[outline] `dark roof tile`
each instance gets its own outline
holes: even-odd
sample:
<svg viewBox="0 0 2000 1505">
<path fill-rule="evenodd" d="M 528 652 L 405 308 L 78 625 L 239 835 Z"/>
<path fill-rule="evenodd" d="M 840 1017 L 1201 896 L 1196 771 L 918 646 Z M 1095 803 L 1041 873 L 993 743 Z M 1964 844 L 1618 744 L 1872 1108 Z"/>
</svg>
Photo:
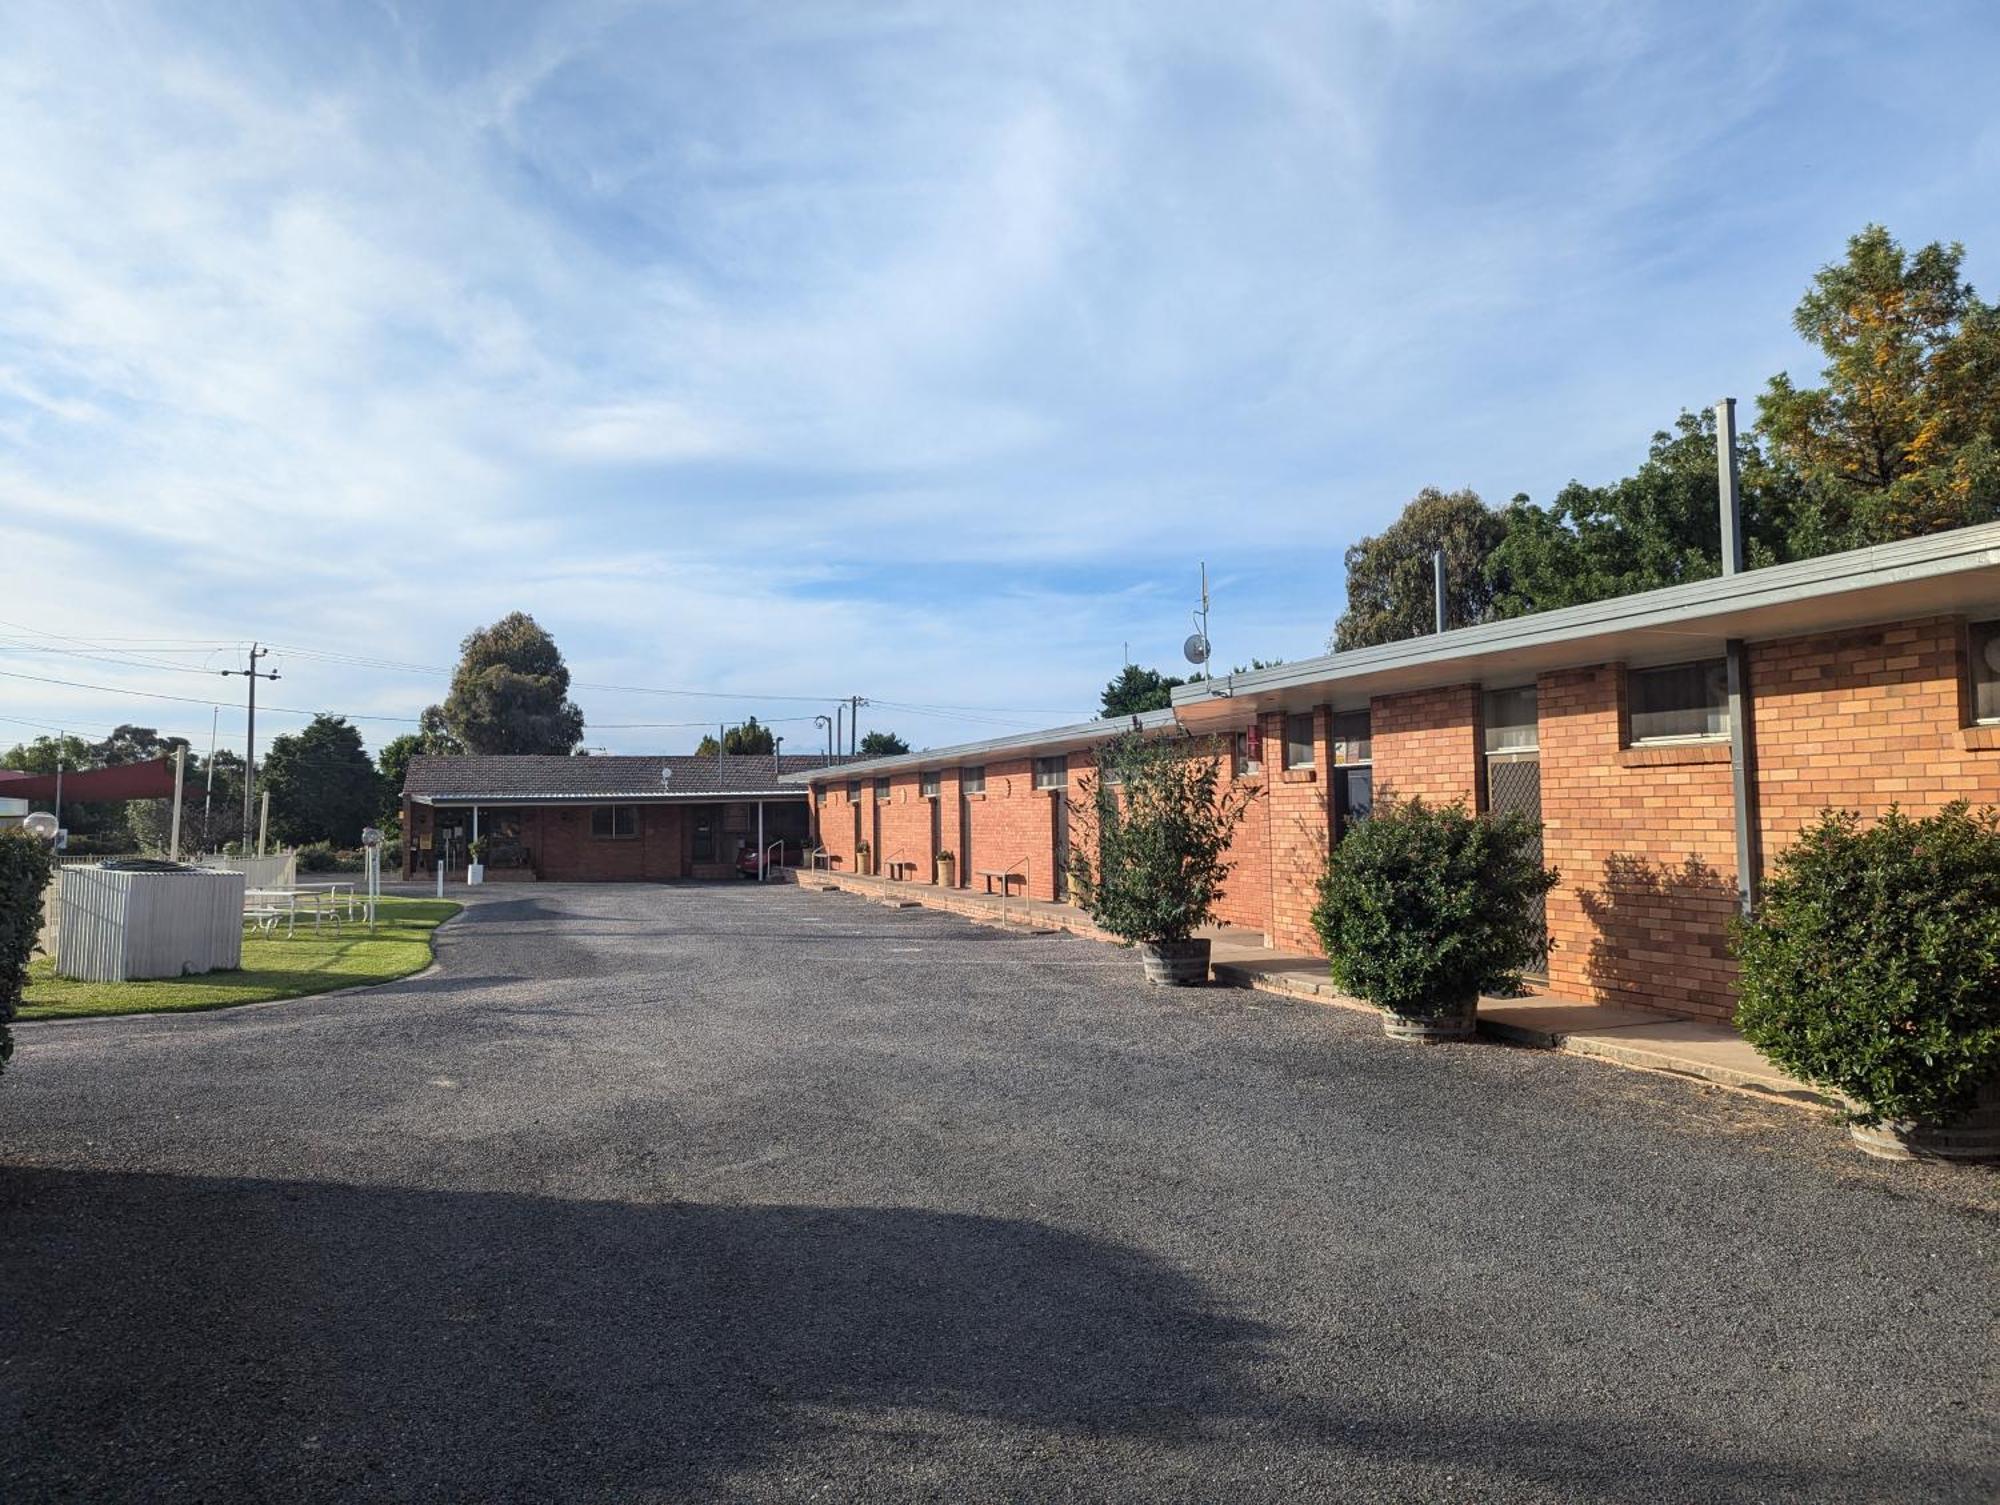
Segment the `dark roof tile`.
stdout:
<svg viewBox="0 0 2000 1505">
<path fill-rule="evenodd" d="M 769 756 L 584 756 L 516 755 L 414 756 L 407 766 L 404 794 L 414 799 L 561 800 L 727 797 L 754 795 L 802 797 L 802 786 L 780 786 L 778 777 L 828 766 L 823 755 Z"/>
</svg>

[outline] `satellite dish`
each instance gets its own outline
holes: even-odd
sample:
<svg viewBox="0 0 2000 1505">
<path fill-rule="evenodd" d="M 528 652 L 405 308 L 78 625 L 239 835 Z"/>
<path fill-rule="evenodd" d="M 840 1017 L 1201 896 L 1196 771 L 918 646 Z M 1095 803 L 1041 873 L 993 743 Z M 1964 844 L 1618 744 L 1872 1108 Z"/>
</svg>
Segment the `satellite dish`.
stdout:
<svg viewBox="0 0 2000 1505">
<path fill-rule="evenodd" d="M 1199 665 L 1206 663 L 1210 655 L 1210 643 L 1204 634 L 1197 632 L 1186 639 L 1183 646 L 1184 657 L 1192 664 Z"/>
<path fill-rule="evenodd" d="M 672 768 L 663 766 L 660 770 L 659 775 L 659 781 L 663 788 L 669 787 L 671 783 L 672 773 Z"/>
<path fill-rule="evenodd" d="M 44 840 L 53 840 L 58 834 L 60 827 L 57 817 L 47 812 L 34 812 L 24 817 L 22 824 L 25 831 L 31 835 Z"/>
</svg>

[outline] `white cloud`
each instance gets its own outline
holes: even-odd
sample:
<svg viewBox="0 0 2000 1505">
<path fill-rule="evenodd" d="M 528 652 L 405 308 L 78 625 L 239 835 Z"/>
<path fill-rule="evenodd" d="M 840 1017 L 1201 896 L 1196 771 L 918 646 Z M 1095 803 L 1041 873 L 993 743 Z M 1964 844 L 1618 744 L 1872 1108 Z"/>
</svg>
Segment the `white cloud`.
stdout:
<svg viewBox="0 0 2000 1505">
<path fill-rule="evenodd" d="M 1474 483 L 1496 497 L 1629 463 L 1677 405 L 1751 387 L 1784 351 L 1788 298 L 1875 206 L 1869 183 L 1973 243 L 1995 224 L 1990 121 L 1969 166 L 1913 150 L 1963 117 L 1831 118 L 1872 64 L 1865 39 L 1834 50 L 1787 8 L 1384 4 L 1226 12 L 1210 7 L 553 7 L 537 12 L 346 11 L 288 28 L 253 10 L 225 29 L 195 10 L 41 6 L 12 28 L 0 75 L 0 553 L 48 568 L 5 576 L 3 617 L 81 633 L 280 640 L 443 664 L 466 629 L 519 605 L 554 627 L 583 679 L 740 691 L 730 704 L 592 692 L 584 704 L 600 723 L 778 711 L 758 691 L 1016 707 L 1086 706 L 1120 659 L 1172 660 L 1200 557 L 1234 582 L 1218 610 L 1238 657 L 1311 651 L 1338 607 L 1338 550 L 1426 482 Z M 289 681 L 305 704 L 410 712 L 437 693 L 430 682 L 301 659 Z M 0 709 L 126 716 L 116 698 L 0 684 Z M 1937 111 L 1979 92 L 1947 86 L 1978 48 L 1935 57 Z M 902 729 L 932 741 L 983 725 L 905 714 Z"/>
</svg>

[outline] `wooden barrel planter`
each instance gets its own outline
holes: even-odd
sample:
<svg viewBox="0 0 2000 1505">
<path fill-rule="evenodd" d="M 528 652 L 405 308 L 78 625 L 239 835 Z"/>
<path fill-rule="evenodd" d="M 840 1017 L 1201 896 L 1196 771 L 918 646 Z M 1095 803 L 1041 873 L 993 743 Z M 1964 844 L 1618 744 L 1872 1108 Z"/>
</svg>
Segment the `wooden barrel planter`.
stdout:
<svg viewBox="0 0 2000 1505">
<path fill-rule="evenodd" d="M 1211 942 L 1204 938 L 1179 942 L 1157 943 L 1141 943 L 1139 947 L 1147 980 L 1157 985 L 1178 986 L 1198 986 L 1207 983 L 1209 975 Z"/>
<path fill-rule="evenodd" d="M 1402 1014 L 1386 1008 L 1383 1012 L 1384 1031 L 1390 1038 L 1420 1043 L 1448 1043 L 1472 1039 L 1476 1031 L 1477 996 L 1437 1012 L 1419 1016 Z"/>
<path fill-rule="evenodd" d="M 1887 1120 L 1874 1125 L 1850 1124 L 1850 1136 L 1858 1147 L 1873 1157 L 1894 1160 L 1930 1160 L 1963 1163 L 2000 1163 L 2000 1079 L 1984 1086 L 1970 1111 L 1944 1124 L 1931 1124 L 1908 1120 Z"/>
</svg>

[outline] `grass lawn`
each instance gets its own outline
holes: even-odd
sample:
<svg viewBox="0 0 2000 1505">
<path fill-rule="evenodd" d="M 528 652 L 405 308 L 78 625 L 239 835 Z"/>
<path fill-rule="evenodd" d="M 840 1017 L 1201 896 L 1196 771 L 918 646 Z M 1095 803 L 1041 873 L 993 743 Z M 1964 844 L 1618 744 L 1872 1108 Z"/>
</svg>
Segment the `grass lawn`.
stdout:
<svg viewBox="0 0 2000 1505">
<path fill-rule="evenodd" d="M 30 964 L 29 980 L 18 1018 L 25 1021 L 148 1012 L 197 1011 L 312 994 L 355 985 L 385 982 L 422 970 L 431 960 L 431 932 L 463 907 L 452 901 L 385 898 L 379 902 L 376 931 L 371 935 L 364 922 L 346 924 L 338 934 L 328 925 L 316 936 L 304 920 L 295 936 L 246 934 L 241 968 L 182 979 L 102 983 L 70 981 L 55 977 L 51 958 L 39 958 Z"/>
</svg>

